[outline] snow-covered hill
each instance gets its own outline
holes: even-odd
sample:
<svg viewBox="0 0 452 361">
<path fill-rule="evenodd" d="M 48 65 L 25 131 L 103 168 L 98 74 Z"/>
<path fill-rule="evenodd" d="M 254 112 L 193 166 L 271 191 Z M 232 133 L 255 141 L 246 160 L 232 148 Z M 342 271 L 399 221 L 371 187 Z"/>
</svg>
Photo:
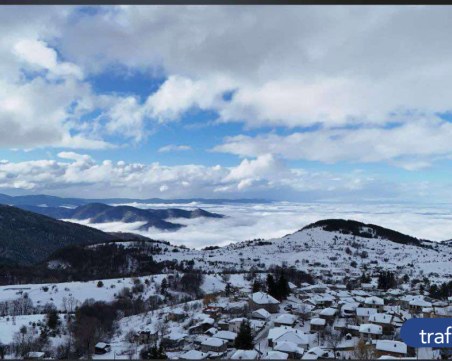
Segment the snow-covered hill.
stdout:
<svg viewBox="0 0 452 361">
<path fill-rule="evenodd" d="M 368 229 L 365 237 L 348 234 L 344 234 L 339 231 L 327 231 L 321 226 L 307 227 L 295 233 L 276 239 L 247 241 L 209 250 L 194 250 L 182 249 L 178 252 L 169 252 L 154 256 L 156 260 L 194 260 L 196 268 L 206 271 L 230 270 L 241 271 L 247 271 L 253 268 L 264 271 L 271 265 L 282 265 L 293 266 L 300 270 L 316 273 L 326 270 L 342 270 L 361 273 L 363 267 L 371 270 L 379 267 L 404 273 L 414 276 L 428 275 L 434 279 L 442 280 L 452 276 L 452 251 L 446 244 L 423 241 L 419 241 L 419 245 L 398 243 L 376 235 L 372 236 L 372 229 Z"/>
</svg>

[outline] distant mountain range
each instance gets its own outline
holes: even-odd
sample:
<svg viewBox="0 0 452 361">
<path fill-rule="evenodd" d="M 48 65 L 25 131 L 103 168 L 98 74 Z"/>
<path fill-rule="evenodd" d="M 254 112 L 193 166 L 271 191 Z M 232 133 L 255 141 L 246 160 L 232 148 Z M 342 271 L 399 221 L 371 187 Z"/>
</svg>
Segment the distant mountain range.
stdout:
<svg viewBox="0 0 452 361">
<path fill-rule="evenodd" d="M 26 205 L 31 206 L 66 207 L 75 207 L 92 203 L 101 203 L 113 205 L 118 204 L 140 203 L 141 204 L 188 204 L 192 203 L 215 204 L 230 204 L 241 203 L 245 204 L 254 203 L 270 203 L 273 201 L 262 199 L 210 199 L 198 198 L 176 199 L 168 199 L 152 198 L 146 199 L 124 198 L 89 199 L 81 198 L 67 198 L 45 195 L 34 195 L 12 196 L 0 194 L 0 204 L 4 204 L 16 206 Z"/>
<path fill-rule="evenodd" d="M 138 230 L 147 230 L 152 227 L 162 230 L 175 231 L 185 226 L 181 224 L 168 221 L 166 219 L 181 218 L 188 219 L 201 217 L 212 218 L 223 218 L 220 214 L 208 212 L 199 208 L 194 210 L 185 210 L 173 208 L 167 209 L 143 209 L 130 206 L 113 206 L 101 203 L 91 203 L 74 208 L 58 207 L 46 207 L 30 205 L 18 205 L 19 208 L 51 217 L 57 219 L 87 220 L 92 223 L 125 222 L 123 223 L 146 222 Z"/>
</svg>

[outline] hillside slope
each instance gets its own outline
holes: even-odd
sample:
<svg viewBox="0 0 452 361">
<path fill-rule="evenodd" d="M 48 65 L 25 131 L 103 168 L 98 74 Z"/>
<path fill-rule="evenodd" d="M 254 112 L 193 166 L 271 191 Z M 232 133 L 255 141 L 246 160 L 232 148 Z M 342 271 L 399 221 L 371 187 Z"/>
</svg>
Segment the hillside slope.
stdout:
<svg viewBox="0 0 452 361">
<path fill-rule="evenodd" d="M 232 270 L 236 271 L 253 269 L 264 272 L 272 265 L 286 265 L 313 274 L 321 272 L 330 272 L 335 269 L 345 271 L 347 275 L 352 272 L 360 274 L 364 268 L 370 271 L 380 268 L 406 273 L 413 277 L 419 277 L 428 276 L 432 279 L 446 279 L 452 276 L 452 249 L 446 244 L 417 240 L 412 237 L 393 231 L 379 233 L 381 227 L 367 225 L 357 222 L 367 232 L 361 236 L 345 233 L 335 227 L 336 221 L 324 221 L 312 224 L 295 233 L 280 238 L 268 240 L 255 240 L 237 243 L 231 245 L 210 250 L 181 250 L 181 252 L 163 254 L 153 257 L 157 260 L 170 260 L 175 259 L 188 261 L 193 260 L 194 267 L 207 271 Z M 391 236 L 393 232 L 398 234 L 396 240 Z M 401 243 L 405 239 L 410 242 Z M 409 241 L 413 239 L 418 242 Z"/>
<path fill-rule="evenodd" d="M 83 245 L 111 240 L 115 237 L 108 234 L 92 228 L 67 222 L 59 221 L 49 217 L 34 213 L 10 206 L 0 205 L 0 263 L 10 263 L 31 264 L 43 260 L 53 252 L 63 247 L 71 245 Z"/>
</svg>

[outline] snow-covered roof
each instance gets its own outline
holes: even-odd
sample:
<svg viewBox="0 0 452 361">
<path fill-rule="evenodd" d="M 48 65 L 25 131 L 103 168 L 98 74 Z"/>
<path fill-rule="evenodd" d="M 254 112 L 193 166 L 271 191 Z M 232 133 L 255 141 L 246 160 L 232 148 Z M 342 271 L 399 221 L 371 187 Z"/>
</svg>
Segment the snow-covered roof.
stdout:
<svg viewBox="0 0 452 361">
<path fill-rule="evenodd" d="M 358 307 L 356 310 L 356 312 L 357 316 L 361 317 L 365 316 L 369 316 L 378 312 L 376 309 L 370 308 Z"/>
<path fill-rule="evenodd" d="M 384 305 L 384 300 L 381 298 L 375 296 L 372 296 L 365 298 L 365 304 L 372 305 Z"/>
<path fill-rule="evenodd" d="M 279 304 L 280 302 L 270 295 L 264 292 L 260 292 L 262 291 L 251 294 L 250 297 L 254 303 L 259 304 Z"/>
<path fill-rule="evenodd" d="M 105 348 L 109 346 L 107 343 L 102 342 L 98 342 L 95 346 L 97 348 L 101 349 Z"/>
<path fill-rule="evenodd" d="M 309 350 L 303 355 L 302 359 L 318 359 L 318 358 L 323 356 L 326 353 L 328 353 L 328 351 L 321 347 L 314 347 Z"/>
<path fill-rule="evenodd" d="M 311 325 L 324 326 L 326 324 L 326 320 L 321 318 L 315 318 L 311 319 L 310 323 Z"/>
<path fill-rule="evenodd" d="M 227 342 L 226 340 L 215 337 L 211 337 L 202 342 L 202 345 L 216 347 L 220 347 L 226 343 Z"/>
<path fill-rule="evenodd" d="M 206 353 L 196 350 L 190 350 L 180 356 L 181 359 L 190 360 L 202 360 L 207 358 L 208 357 L 208 353 Z"/>
<path fill-rule="evenodd" d="M 329 307 L 324 309 L 320 312 L 320 315 L 325 316 L 334 316 L 336 314 L 337 310 L 337 309 Z"/>
<path fill-rule="evenodd" d="M 310 343 L 309 336 L 302 331 L 291 327 L 285 326 L 275 327 L 269 330 L 268 339 L 274 340 L 272 342 L 277 342 L 288 341 L 296 343 L 298 345 L 306 345 Z"/>
<path fill-rule="evenodd" d="M 274 350 L 283 352 L 287 352 L 291 353 L 294 352 L 301 354 L 305 353 L 304 352 L 304 349 L 299 347 L 298 346 L 296 343 L 288 341 L 280 341 L 282 342 L 277 342 L 273 347 Z"/>
<path fill-rule="evenodd" d="M 46 355 L 45 354 L 44 352 L 33 351 L 31 351 L 27 353 L 27 357 L 30 358 L 42 358 Z"/>
<path fill-rule="evenodd" d="M 258 352 L 255 350 L 237 350 L 231 357 L 230 359 L 235 360 L 246 360 L 257 359 L 258 355 Z"/>
<path fill-rule="evenodd" d="M 361 326 L 360 324 L 359 331 L 361 333 L 368 333 L 377 335 L 381 335 L 382 333 L 382 326 L 373 324 L 362 324 Z"/>
<path fill-rule="evenodd" d="M 392 320 L 393 320 L 393 316 L 385 313 L 376 313 L 372 315 L 370 315 L 369 320 L 371 322 L 386 324 L 391 324 Z"/>
<path fill-rule="evenodd" d="M 261 359 L 276 360 L 283 360 L 288 359 L 288 354 L 283 352 L 271 350 L 269 350 L 265 356 Z"/>
<path fill-rule="evenodd" d="M 263 308 L 260 308 L 260 309 L 253 311 L 253 315 L 263 317 L 261 318 L 267 319 L 271 317 L 271 315 L 268 311 Z"/>
<path fill-rule="evenodd" d="M 376 349 L 380 351 L 394 352 L 395 353 L 406 354 L 407 352 L 407 345 L 404 343 L 399 341 L 385 340 L 378 340 L 376 344 Z"/>
<path fill-rule="evenodd" d="M 237 333 L 231 331 L 227 331 L 223 330 L 225 331 L 218 331 L 215 335 L 216 338 L 218 338 L 230 341 L 235 340 L 236 336 L 237 338 Z"/>
<path fill-rule="evenodd" d="M 278 316 L 274 321 L 276 323 L 288 325 L 293 325 L 295 322 L 297 318 L 295 315 L 289 314 L 282 314 Z"/>
<path fill-rule="evenodd" d="M 431 307 L 432 305 L 432 303 L 424 300 L 422 299 L 414 299 L 409 302 L 410 307 L 411 306 L 424 307 Z"/>
</svg>

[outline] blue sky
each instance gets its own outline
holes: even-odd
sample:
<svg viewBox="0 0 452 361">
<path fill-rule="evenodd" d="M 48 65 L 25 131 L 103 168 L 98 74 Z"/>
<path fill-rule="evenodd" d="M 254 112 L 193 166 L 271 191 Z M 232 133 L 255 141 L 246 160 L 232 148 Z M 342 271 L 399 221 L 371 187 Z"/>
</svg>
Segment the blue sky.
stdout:
<svg viewBox="0 0 452 361">
<path fill-rule="evenodd" d="M 444 80 L 452 75 L 451 52 L 447 35 L 451 30 L 449 8 L 431 7 L 223 7 L 167 7 L 163 6 L 3 8 L 0 15 L 2 36 L 0 50 L 0 193 L 44 193 L 67 196 L 106 197 L 176 197 L 235 198 L 258 197 L 282 200 L 347 202 L 351 201 L 437 203 L 452 201 L 450 189 L 452 176 L 452 106 L 449 101 L 452 92 Z M 434 25 L 423 31 L 411 24 L 421 22 Z"/>
</svg>

